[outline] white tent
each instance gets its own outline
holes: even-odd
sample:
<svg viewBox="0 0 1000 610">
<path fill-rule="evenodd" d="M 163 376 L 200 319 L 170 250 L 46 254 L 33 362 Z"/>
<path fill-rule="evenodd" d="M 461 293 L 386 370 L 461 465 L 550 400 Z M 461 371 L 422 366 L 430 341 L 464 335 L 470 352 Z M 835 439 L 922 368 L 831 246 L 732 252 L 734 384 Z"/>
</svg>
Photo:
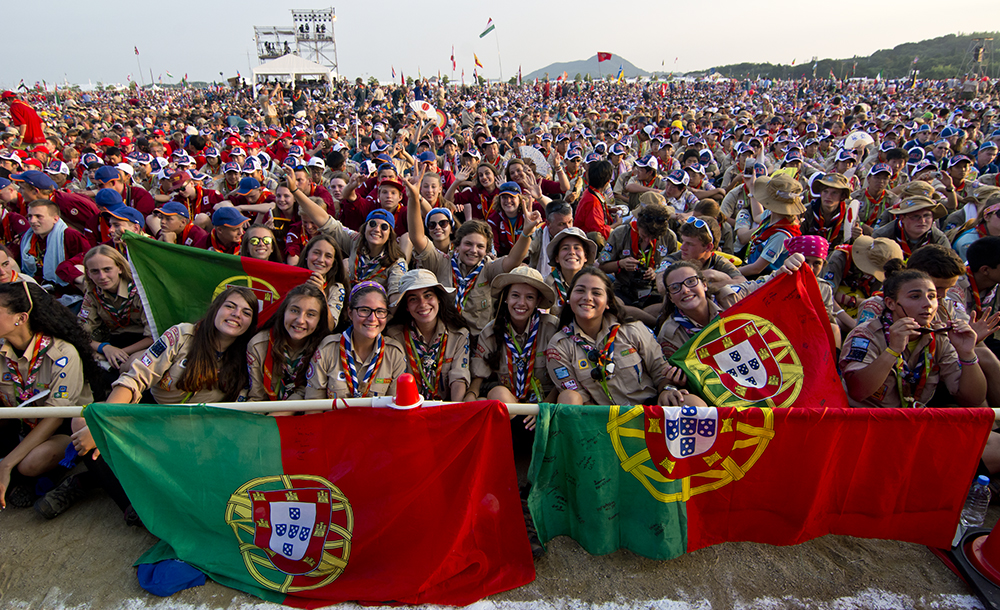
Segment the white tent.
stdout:
<svg viewBox="0 0 1000 610">
<path fill-rule="evenodd" d="M 334 75 L 330 69 L 320 64 L 292 54 L 288 54 L 260 65 L 253 70 L 254 83 L 266 77 L 288 77 L 293 83 L 297 77 L 306 76 L 320 76 L 330 83 Z"/>
</svg>

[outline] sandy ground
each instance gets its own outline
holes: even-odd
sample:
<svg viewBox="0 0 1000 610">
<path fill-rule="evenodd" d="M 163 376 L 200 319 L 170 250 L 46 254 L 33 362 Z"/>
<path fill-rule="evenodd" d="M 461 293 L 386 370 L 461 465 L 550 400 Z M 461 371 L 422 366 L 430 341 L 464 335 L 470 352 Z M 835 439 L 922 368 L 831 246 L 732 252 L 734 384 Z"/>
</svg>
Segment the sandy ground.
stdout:
<svg viewBox="0 0 1000 610">
<path fill-rule="evenodd" d="M 830 536 L 795 547 L 778 547 L 749 543 L 730 543 L 704 549 L 671 561 L 652 561 L 623 550 L 603 557 L 590 556 L 568 537 L 553 540 L 546 555 L 536 562 L 537 580 L 524 587 L 492 597 L 473 606 L 477 610 L 517 608 L 548 609 L 587 608 L 616 609 L 753 608 L 827 608 L 841 610 L 853 608 L 982 608 L 963 582 L 924 547 L 905 543 Z M 164 608 L 192 610 L 278 608 L 212 582 L 165 599 L 152 596 L 138 586 L 132 562 L 155 542 L 145 529 L 126 527 L 116 506 L 101 492 L 95 492 L 59 518 L 48 522 L 29 509 L 9 509 L 0 513 L 0 608 L 33 609 Z M 1000 509 L 992 507 L 988 524 L 1000 518 Z"/>
</svg>

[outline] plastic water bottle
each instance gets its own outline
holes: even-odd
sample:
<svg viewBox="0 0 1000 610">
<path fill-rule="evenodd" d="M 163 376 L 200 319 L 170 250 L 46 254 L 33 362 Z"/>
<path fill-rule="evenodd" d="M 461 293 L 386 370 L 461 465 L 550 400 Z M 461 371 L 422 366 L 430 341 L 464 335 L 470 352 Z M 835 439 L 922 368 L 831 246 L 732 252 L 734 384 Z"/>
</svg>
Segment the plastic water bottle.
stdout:
<svg viewBox="0 0 1000 610">
<path fill-rule="evenodd" d="M 976 480 L 970 491 L 961 514 L 961 523 L 965 528 L 982 526 L 984 521 L 990 500 L 991 494 L 989 487 L 990 479 L 983 475 L 979 475 Z"/>
</svg>

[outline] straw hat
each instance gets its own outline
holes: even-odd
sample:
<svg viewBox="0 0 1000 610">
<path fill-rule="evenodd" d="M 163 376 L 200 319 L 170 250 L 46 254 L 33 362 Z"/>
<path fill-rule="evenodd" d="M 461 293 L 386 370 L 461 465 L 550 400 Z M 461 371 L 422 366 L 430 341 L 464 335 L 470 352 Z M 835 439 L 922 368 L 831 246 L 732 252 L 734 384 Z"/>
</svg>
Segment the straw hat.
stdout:
<svg viewBox="0 0 1000 610">
<path fill-rule="evenodd" d="M 436 275 L 432 272 L 426 269 L 416 269 L 405 272 L 401 278 L 399 288 L 399 292 L 390 305 L 392 308 L 396 308 L 404 299 L 407 292 L 437 287 L 441 288 L 446 293 L 451 294 L 455 292 L 455 288 L 448 288 L 439 282 Z"/>
<path fill-rule="evenodd" d="M 793 216 L 804 213 L 806 209 L 802 202 L 802 187 L 800 183 L 786 174 L 779 174 L 773 177 L 764 176 L 755 179 L 754 186 L 754 196 L 763 207 L 775 213 L 787 216 Z"/>
<path fill-rule="evenodd" d="M 580 229 L 576 227 L 569 227 L 559 232 L 556 236 L 552 237 L 546 248 L 546 253 L 549 261 L 555 261 L 559 246 L 562 240 L 568 237 L 573 237 L 578 239 L 583 243 L 586 253 L 587 264 L 593 264 L 596 258 L 598 248 L 596 243 L 588 238 L 586 234 Z"/>
<path fill-rule="evenodd" d="M 492 297 L 498 298 L 505 287 L 514 284 L 527 284 L 537 289 L 539 293 L 538 308 L 545 309 L 552 307 L 555 301 L 555 293 L 552 287 L 545 283 L 541 275 L 536 269 L 523 265 L 517 267 L 510 272 L 497 275 L 491 282 Z"/>
<path fill-rule="evenodd" d="M 872 276 L 881 282 L 885 280 L 883 266 L 888 260 L 895 259 L 903 260 L 904 256 L 901 247 L 895 241 L 887 238 L 874 238 L 866 235 L 858 238 L 851 248 L 851 255 L 854 262 L 861 271 Z"/>
<path fill-rule="evenodd" d="M 934 218 L 937 219 L 944 217 L 947 213 L 945 207 L 939 203 L 929 198 L 921 196 L 913 196 L 903 200 L 893 207 L 888 210 L 892 215 L 898 216 L 926 209 L 931 209 L 933 213 Z"/>
</svg>

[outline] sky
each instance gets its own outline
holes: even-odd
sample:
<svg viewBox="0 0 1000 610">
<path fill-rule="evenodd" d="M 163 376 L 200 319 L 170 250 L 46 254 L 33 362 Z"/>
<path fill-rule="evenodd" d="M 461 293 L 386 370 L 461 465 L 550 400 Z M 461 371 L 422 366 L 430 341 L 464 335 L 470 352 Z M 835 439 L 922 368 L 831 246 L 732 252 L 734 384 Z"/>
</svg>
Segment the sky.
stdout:
<svg viewBox="0 0 1000 610">
<path fill-rule="evenodd" d="M 739 62 L 801 63 L 813 58 L 845 58 L 952 33 L 1000 30 L 997 0 L 796 2 L 717 0 L 709 2 L 575 0 L 571 3 L 512 0 L 496 3 L 396 0 L 356 1 L 333 6 L 337 14 L 335 33 L 340 75 L 390 80 L 392 69 L 407 76 L 451 74 L 451 48 L 459 67 L 453 76 L 460 79 L 463 68 L 470 81 L 477 54 L 487 78 L 512 77 L 521 68 L 523 75 L 554 62 L 583 60 L 602 50 L 624 58 L 646 71 L 690 71 Z M 0 69 L 0 86 L 7 88 L 43 80 L 49 83 L 125 83 L 129 77 L 147 82 L 152 78 L 176 82 L 186 73 L 191 81 L 209 81 L 240 74 L 246 78 L 257 64 L 253 26 L 291 26 L 291 9 L 330 8 L 329 1 L 246 0 L 223 2 L 216 0 L 167 0 L 148 4 L 110 0 L 88 3 L 64 0 L 43 3 L 4 2 L 5 56 Z M 483 39 L 479 38 L 490 17 L 497 28 Z"/>
</svg>

